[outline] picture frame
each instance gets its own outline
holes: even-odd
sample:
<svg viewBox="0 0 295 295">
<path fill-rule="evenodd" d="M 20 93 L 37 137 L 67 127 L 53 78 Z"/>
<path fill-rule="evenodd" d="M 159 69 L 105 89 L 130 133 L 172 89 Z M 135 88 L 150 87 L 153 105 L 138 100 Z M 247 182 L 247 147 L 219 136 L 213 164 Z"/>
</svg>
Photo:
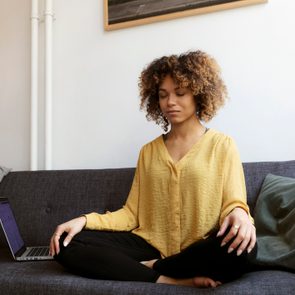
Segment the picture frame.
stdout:
<svg viewBox="0 0 295 295">
<path fill-rule="evenodd" d="M 179 18 L 182 17 L 218 11 L 228 9 L 257 4 L 266 3 L 267 0 L 178 0 L 163 0 L 159 1 L 151 0 L 104 0 L 104 29 L 107 31 L 119 29 L 161 21 Z"/>
</svg>

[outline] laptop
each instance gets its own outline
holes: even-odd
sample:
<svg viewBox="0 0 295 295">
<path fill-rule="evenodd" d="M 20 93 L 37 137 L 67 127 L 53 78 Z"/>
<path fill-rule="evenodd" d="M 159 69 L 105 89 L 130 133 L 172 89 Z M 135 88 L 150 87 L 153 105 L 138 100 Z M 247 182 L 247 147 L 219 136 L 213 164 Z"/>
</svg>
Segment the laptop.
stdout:
<svg viewBox="0 0 295 295">
<path fill-rule="evenodd" d="M 14 216 L 9 202 L 7 198 L 0 198 L 0 223 L 9 246 L 11 252 L 13 257 L 17 261 L 24 261 L 47 260 L 52 260 L 53 258 L 49 253 L 49 246 L 26 247 L 22 238 L 17 224 Z"/>
</svg>

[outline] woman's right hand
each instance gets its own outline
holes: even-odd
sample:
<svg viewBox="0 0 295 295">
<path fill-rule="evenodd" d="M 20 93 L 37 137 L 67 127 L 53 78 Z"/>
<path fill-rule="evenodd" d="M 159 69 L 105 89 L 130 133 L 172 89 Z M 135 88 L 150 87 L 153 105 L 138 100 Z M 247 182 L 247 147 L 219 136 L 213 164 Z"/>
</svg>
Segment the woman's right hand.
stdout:
<svg viewBox="0 0 295 295">
<path fill-rule="evenodd" d="M 59 241 L 61 235 L 66 232 L 67 234 L 66 238 L 64 240 L 63 245 L 66 247 L 70 242 L 75 235 L 81 231 L 85 226 L 87 221 L 85 216 L 81 216 L 79 217 L 71 220 L 65 223 L 58 225 L 54 233 L 51 238 L 50 243 L 50 255 L 52 256 L 56 255 L 60 252 Z"/>
</svg>

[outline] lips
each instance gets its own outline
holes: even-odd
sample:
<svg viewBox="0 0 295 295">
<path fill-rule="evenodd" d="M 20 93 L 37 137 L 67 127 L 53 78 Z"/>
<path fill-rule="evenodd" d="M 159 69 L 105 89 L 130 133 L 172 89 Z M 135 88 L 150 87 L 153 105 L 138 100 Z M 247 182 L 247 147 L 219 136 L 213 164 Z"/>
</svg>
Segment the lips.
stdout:
<svg viewBox="0 0 295 295">
<path fill-rule="evenodd" d="M 180 112 L 181 111 L 174 110 L 169 111 L 165 112 L 170 115 L 172 114 L 176 114 Z"/>
<path fill-rule="evenodd" d="M 171 118 L 174 117 L 179 116 L 177 115 L 181 112 L 177 111 L 168 111 L 170 112 L 166 112 L 166 116 Z"/>
</svg>

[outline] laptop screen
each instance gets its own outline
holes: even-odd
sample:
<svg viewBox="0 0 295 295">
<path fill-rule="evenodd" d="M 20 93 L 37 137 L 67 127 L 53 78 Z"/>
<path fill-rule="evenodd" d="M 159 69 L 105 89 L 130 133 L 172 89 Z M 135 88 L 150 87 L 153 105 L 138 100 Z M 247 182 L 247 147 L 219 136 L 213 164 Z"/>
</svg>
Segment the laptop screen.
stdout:
<svg viewBox="0 0 295 295">
<path fill-rule="evenodd" d="M 24 246 L 24 242 L 21 236 L 14 216 L 9 203 L 7 199 L 0 199 L 0 219 L 2 226 L 10 247 L 14 254 L 15 254 Z"/>
</svg>

